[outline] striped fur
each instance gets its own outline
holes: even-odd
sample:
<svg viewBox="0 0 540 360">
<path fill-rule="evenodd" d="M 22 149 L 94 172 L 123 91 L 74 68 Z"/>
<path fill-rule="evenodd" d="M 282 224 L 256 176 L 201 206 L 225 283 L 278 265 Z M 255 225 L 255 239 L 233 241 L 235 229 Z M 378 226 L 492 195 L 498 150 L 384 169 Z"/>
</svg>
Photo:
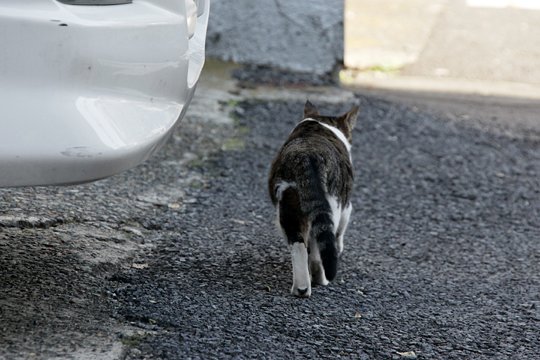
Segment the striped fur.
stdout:
<svg viewBox="0 0 540 360">
<path fill-rule="evenodd" d="M 321 116 L 313 105 L 308 101 L 305 106 L 303 119 L 293 130 L 272 163 L 269 179 L 269 191 L 272 202 L 277 208 L 278 222 L 290 246 L 293 266 L 293 280 L 292 293 L 297 296 L 308 297 L 311 293 L 311 281 L 324 285 L 336 277 L 338 262 L 338 256 L 343 248 L 343 236 L 351 211 L 350 201 L 353 179 L 352 163 L 350 153 L 350 142 L 358 111 L 356 106 L 344 115 L 336 117 Z M 305 253 L 309 253 L 307 263 Z"/>
</svg>

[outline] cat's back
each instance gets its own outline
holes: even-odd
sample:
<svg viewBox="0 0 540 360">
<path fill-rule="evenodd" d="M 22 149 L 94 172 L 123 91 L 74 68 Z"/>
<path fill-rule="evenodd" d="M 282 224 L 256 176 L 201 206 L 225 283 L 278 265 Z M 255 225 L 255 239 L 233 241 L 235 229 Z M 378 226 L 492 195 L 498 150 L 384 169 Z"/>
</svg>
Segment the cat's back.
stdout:
<svg viewBox="0 0 540 360">
<path fill-rule="evenodd" d="M 278 183 L 282 181 L 299 184 L 307 182 L 306 178 L 315 174 L 324 182 L 329 191 L 342 193 L 346 183 L 352 182 L 352 166 L 347 146 L 330 130 L 316 121 L 304 121 L 293 130 L 275 158 L 272 164 L 269 180 L 269 189 L 271 193 Z"/>
<path fill-rule="evenodd" d="M 319 157 L 321 156 L 327 159 L 333 158 L 340 159 L 344 161 L 349 161 L 349 153 L 345 144 L 330 130 L 319 122 L 313 121 L 302 121 L 291 133 L 278 154 L 278 158 L 281 156 L 291 160 L 295 158 Z"/>
</svg>

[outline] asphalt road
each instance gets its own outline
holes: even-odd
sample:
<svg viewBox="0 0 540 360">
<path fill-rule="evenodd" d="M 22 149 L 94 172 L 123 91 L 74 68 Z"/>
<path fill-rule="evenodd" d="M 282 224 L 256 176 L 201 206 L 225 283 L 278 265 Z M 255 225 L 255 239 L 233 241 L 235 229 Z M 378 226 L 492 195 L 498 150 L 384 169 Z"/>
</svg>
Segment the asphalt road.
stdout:
<svg viewBox="0 0 540 360">
<path fill-rule="evenodd" d="M 193 117 L 152 162 L 110 179 L 79 187 L 0 190 L 0 358 L 242 359 L 255 358 L 455 359 L 540 359 L 540 143 L 531 128 L 501 127 L 502 121 L 482 121 L 472 110 L 478 107 L 473 103 L 439 111 L 394 98 L 387 100 L 363 93 L 356 96 L 362 110 L 354 136 L 352 154 L 356 173 L 352 215 L 337 279 L 327 287 L 316 287 L 308 300 L 290 296 L 291 268 L 287 247 L 273 225 L 274 211 L 266 193 L 266 176 L 273 155 L 301 115 L 304 100 L 254 99 L 222 104 L 221 112 L 231 111 L 232 122 L 217 124 Z M 318 108 L 329 113 L 346 110 L 351 103 L 319 103 Z M 519 109 L 498 117 L 520 116 Z"/>
</svg>

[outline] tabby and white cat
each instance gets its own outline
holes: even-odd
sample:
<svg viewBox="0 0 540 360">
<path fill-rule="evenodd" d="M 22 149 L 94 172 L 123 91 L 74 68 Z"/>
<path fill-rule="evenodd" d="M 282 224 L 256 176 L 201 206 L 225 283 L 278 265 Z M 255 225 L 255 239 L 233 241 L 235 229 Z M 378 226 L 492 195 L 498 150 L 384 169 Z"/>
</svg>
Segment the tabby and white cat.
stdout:
<svg viewBox="0 0 540 360">
<path fill-rule="evenodd" d="M 343 238 L 352 209 L 351 202 L 351 193 L 353 181 L 353 172 L 350 152 L 352 131 L 355 124 L 359 109 L 356 105 L 348 112 L 341 116 L 335 117 L 320 115 L 315 106 L 307 101 L 304 108 L 304 119 L 297 124 L 278 153 L 272 164 L 269 179 L 269 190 L 271 199 L 277 210 L 277 220 L 289 244 L 292 257 L 293 283 L 291 291 L 294 296 L 307 297 L 311 296 L 311 279 L 315 284 L 326 285 L 336 277 L 338 256 L 343 250 Z"/>
</svg>

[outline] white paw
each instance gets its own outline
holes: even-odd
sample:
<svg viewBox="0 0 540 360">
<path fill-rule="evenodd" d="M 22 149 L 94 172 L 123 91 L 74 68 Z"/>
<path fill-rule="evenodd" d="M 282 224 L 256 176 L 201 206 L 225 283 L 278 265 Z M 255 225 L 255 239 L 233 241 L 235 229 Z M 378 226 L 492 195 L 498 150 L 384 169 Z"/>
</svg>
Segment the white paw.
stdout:
<svg viewBox="0 0 540 360">
<path fill-rule="evenodd" d="M 293 285 L 291 289 L 291 294 L 298 297 L 304 297 L 306 298 L 311 296 L 311 286 L 310 286 L 303 288 L 299 288 L 294 285 Z"/>
<path fill-rule="evenodd" d="M 326 286 L 330 283 L 329 282 L 324 276 L 322 278 L 318 279 L 317 284 L 319 285 Z"/>
<path fill-rule="evenodd" d="M 337 244 L 338 255 L 341 255 L 343 251 L 344 247 L 343 237 L 341 235 L 338 239 Z"/>
<path fill-rule="evenodd" d="M 301 297 L 309 297 L 311 294 L 311 283 L 309 274 L 308 263 L 308 255 L 306 246 L 302 243 L 294 243 L 291 247 L 292 262 L 293 274 L 293 285 L 291 291 L 293 295 Z"/>
<path fill-rule="evenodd" d="M 319 261 L 315 261 L 311 263 L 310 264 L 311 276 L 313 283 L 325 286 L 329 284 L 329 282 L 326 278 L 323 266 L 321 262 Z"/>
<path fill-rule="evenodd" d="M 315 274 L 315 276 L 313 276 L 313 282 L 317 284 L 318 285 L 326 286 L 330 283 L 329 282 L 326 278 L 324 272 L 324 270 L 321 271 Z"/>
</svg>

